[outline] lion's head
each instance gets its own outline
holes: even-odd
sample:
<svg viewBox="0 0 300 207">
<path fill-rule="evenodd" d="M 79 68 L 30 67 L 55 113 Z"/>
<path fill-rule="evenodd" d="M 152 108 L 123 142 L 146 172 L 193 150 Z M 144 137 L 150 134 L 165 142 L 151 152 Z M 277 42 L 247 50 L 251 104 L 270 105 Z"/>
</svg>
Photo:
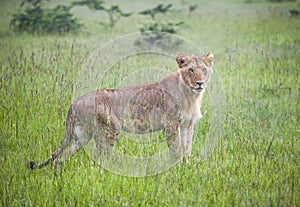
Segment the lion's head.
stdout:
<svg viewBox="0 0 300 207">
<path fill-rule="evenodd" d="M 183 82 L 195 92 L 199 92 L 205 89 L 210 77 L 212 70 L 214 59 L 213 53 L 209 53 L 205 56 L 200 58 L 198 57 L 192 56 L 190 57 L 186 55 L 182 54 L 177 55 L 176 60 L 179 67 L 180 75 Z"/>
</svg>

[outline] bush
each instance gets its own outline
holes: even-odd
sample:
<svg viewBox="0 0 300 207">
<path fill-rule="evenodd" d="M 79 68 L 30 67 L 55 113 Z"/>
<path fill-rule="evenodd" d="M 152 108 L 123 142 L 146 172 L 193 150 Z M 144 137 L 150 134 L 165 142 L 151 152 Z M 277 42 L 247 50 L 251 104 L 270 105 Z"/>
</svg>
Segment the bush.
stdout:
<svg viewBox="0 0 300 207">
<path fill-rule="evenodd" d="M 140 28 L 140 30 L 142 33 L 146 31 L 159 32 L 165 32 L 173 34 L 176 34 L 179 28 L 179 26 L 183 24 L 183 22 L 174 23 L 172 22 L 153 22 L 145 24 Z"/>
<path fill-rule="evenodd" d="M 38 0 L 34 1 L 30 0 L 26 0 L 21 3 L 20 7 L 20 11 L 12 15 L 12 20 L 10 21 L 10 25 L 15 31 L 20 32 L 28 32 L 34 34 L 50 33 L 63 34 L 73 32 L 78 32 L 82 26 L 70 11 L 71 7 L 60 5 L 57 6 L 53 9 L 42 8 L 41 3 L 44 0 Z"/>
<path fill-rule="evenodd" d="M 179 28 L 179 26 L 183 24 L 183 22 L 176 22 L 178 23 L 171 22 L 167 22 L 159 21 L 155 20 L 155 16 L 159 13 L 165 15 L 168 11 L 169 13 L 171 6 L 172 8 L 172 4 L 170 4 L 165 6 L 162 4 L 160 4 L 156 6 L 156 7 L 139 12 L 140 15 L 149 15 L 154 21 L 147 23 L 143 24 L 140 28 L 140 32 L 144 37 L 144 41 L 148 43 L 150 47 L 151 46 L 157 47 L 155 46 L 157 46 L 166 48 L 181 44 L 181 42 L 175 41 L 175 43 L 172 39 L 172 36 L 165 34 L 167 33 L 172 34 L 176 34 Z M 136 42 L 136 45 L 139 46 L 139 42 Z"/>
<path fill-rule="evenodd" d="M 140 31 L 143 36 L 144 48 L 146 45 L 146 49 L 155 48 L 163 48 L 168 49 L 173 48 L 173 49 L 178 46 L 183 42 L 176 39 L 173 39 L 171 34 L 176 34 L 179 27 L 179 25 L 183 24 L 183 22 L 176 23 L 168 22 L 152 22 L 150 23 L 144 24 L 140 29 Z M 141 47 L 141 41 L 134 42 L 136 46 Z"/>
</svg>

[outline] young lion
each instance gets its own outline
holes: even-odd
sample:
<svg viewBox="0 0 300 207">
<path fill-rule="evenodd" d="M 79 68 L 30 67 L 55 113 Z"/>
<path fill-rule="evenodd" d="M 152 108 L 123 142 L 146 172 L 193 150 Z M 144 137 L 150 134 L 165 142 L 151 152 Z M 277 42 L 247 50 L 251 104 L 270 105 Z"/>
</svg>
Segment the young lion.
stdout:
<svg viewBox="0 0 300 207">
<path fill-rule="evenodd" d="M 61 145 L 51 156 L 49 160 L 37 166 L 37 168 L 41 168 L 54 161 L 59 168 L 62 162 L 72 156 L 93 138 L 96 142 L 96 146 L 99 151 L 106 147 L 113 147 L 121 130 L 139 134 L 161 130 L 163 130 L 171 155 L 180 159 L 184 157 L 189 164 L 192 147 L 193 129 L 196 121 L 202 117 L 200 108 L 204 92 L 212 71 L 214 57 L 212 53 L 209 53 L 203 57 L 187 56 L 183 54 L 177 55 L 176 59 L 179 69 L 175 72 L 171 73 L 160 81 L 152 84 L 137 86 L 115 90 L 99 90 L 78 98 L 71 106 L 69 110 L 66 122 L 66 133 Z M 34 162 L 30 162 L 30 168 L 36 168 Z"/>
</svg>

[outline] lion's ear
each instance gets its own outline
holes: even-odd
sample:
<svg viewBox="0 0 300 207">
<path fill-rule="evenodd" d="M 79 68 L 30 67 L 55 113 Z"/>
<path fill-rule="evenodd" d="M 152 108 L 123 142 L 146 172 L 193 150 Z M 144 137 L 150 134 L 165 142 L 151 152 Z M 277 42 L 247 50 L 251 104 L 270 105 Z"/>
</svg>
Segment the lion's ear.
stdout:
<svg viewBox="0 0 300 207">
<path fill-rule="evenodd" d="M 181 53 L 177 55 L 176 59 L 177 65 L 178 63 L 179 68 L 181 68 L 187 65 L 190 61 L 190 57 L 189 57 L 182 53 Z"/>
<path fill-rule="evenodd" d="M 208 52 L 206 56 L 203 58 L 206 65 L 209 66 L 213 66 L 214 59 L 214 55 L 210 52 Z"/>
</svg>

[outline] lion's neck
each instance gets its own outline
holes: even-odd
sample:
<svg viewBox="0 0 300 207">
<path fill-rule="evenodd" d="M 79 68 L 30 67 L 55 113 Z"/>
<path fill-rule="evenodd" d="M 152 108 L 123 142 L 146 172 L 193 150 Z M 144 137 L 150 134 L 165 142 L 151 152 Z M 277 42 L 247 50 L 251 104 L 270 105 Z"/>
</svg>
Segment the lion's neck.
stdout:
<svg viewBox="0 0 300 207">
<path fill-rule="evenodd" d="M 159 83 L 164 89 L 165 90 L 171 93 L 177 101 L 180 106 L 186 113 L 185 112 L 186 116 L 187 119 L 196 120 L 202 117 L 202 115 L 200 111 L 200 108 L 204 92 L 205 91 L 203 91 L 196 93 L 189 87 L 185 84 L 184 83 L 178 71 L 175 72 L 167 76 Z"/>
</svg>

